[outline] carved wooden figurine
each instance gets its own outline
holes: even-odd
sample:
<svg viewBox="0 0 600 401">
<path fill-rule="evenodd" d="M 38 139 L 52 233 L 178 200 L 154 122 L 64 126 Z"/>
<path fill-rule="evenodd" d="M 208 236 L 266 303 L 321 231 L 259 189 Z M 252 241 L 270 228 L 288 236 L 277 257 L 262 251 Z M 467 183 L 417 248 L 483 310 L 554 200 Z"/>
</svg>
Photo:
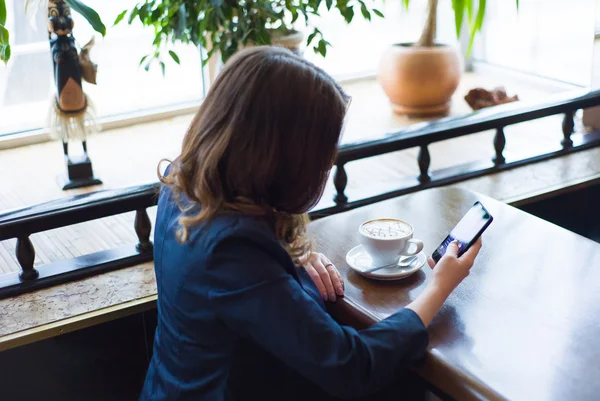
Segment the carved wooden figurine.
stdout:
<svg viewBox="0 0 600 401">
<path fill-rule="evenodd" d="M 97 66 L 90 61 L 89 52 L 94 43 L 93 38 L 82 50 L 79 57 L 72 31 L 74 25 L 69 5 L 63 0 L 48 0 L 48 22 L 49 38 L 54 68 L 54 75 L 56 87 L 56 92 L 51 105 L 48 124 L 53 136 L 61 139 L 68 171 L 68 180 L 62 189 L 68 189 L 98 184 L 102 182 L 93 176 L 92 166 L 87 151 L 87 137 L 95 128 L 94 110 L 89 98 L 83 91 L 82 84 L 82 77 L 88 82 L 95 84 Z M 69 141 L 80 140 L 83 148 L 83 158 L 76 160 L 69 156 Z"/>
</svg>

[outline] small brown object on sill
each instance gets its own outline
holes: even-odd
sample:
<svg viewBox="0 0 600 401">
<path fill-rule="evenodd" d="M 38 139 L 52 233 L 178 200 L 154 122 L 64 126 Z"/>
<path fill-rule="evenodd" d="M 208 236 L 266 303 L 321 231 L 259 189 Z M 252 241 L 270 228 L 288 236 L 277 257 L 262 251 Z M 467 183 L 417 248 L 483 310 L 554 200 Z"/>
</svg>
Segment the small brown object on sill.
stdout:
<svg viewBox="0 0 600 401">
<path fill-rule="evenodd" d="M 483 88 L 476 88 L 469 91 L 465 98 L 466 101 L 473 110 L 477 110 L 488 107 L 511 102 L 518 101 L 519 99 L 517 95 L 510 97 L 507 95 L 506 91 L 502 86 L 489 91 Z"/>
</svg>

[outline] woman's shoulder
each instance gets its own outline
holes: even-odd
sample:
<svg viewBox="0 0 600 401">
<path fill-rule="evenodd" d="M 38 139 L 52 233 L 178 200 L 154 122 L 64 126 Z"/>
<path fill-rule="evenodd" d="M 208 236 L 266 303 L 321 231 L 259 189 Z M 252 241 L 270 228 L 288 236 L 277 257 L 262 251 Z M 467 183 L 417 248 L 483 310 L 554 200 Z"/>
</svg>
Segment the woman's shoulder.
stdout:
<svg viewBox="0 0 600 401">
<path fill-rule="evenodd" d="M 281 245 L 267 225 L 262 219 L 252 216 L 241 214 L 223 214 L 217 216 L 200 230 L 199 235 L 205 235 L 210 238 L 210 242 L 206 244 L 209 249 L 213 250 L 218 246 L 223 246 L 227 244 L 233 244 L 242 242 L 263 248 L 270 248 L 272 247 L 281 248 Z"/>
<path fill-rule="evenodd" d="M 184 246 L 200 251 L 196 255 L 201 254 L 208 258 L 216 251 L 220 252 L 239 249 L 241 243 L 260 251 L 265 252 L 277 258 L 286 257 L 287 253 L 265 221 L 259 217 L 238 213 L 223 213 L 215 216 L 210 220 L 189 228 L 188 233 L 189 237 Z M 181 208 L 186 209 L 186 214 L 200 213 L 200 207 L 189 203 L 186 199 L 180 199 L 176 202 L 169 188 L 163 186 L 159 202 L 159 212 L 157 216 L 157 224 L 164 224 L 168 232 L 174 235 L 179 225 L 179 219 L 184 213 Z"/>
<path fill-rule="evenodd" d="M 211 240 L 205 244 L 206 260 L 206 273 L 215 294 L 230 291 L 237 291 L 242 288 L 260 285 L 287 277 L 291 274 L 295 276 L 295 265 L 287 252 L 268 227 L 266 223 L 256 217 L 231 214 L 233 215 L 220 215 L 207 224 L 207 229 L 210 233 Z"/>
</svg>

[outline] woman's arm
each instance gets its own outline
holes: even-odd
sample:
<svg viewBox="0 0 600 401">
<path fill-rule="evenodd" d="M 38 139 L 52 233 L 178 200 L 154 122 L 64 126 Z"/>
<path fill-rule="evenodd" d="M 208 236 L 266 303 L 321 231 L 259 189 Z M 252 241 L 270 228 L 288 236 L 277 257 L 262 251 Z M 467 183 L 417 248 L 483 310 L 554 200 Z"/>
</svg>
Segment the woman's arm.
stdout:
<svg viewBox="0 0 600 401">
<path fill-rule="evenodd" d="M 364 395 L 377 391 L 391 381 L 397 368 L 423 355 L 428 341 L 427 331 L 418 315 L 410 309 L 404 309 L 365 330 L 358 331 L 352 328 L 338 325 L 299 285 L 270 254 L 257 243 L 248 238 L 229 238 L 215 247 L 209 269 L 210 300 L 218 316 L 223 323 L 239 335 L 250 339 L 334 396 L 348 398 Z"/>
</svg>

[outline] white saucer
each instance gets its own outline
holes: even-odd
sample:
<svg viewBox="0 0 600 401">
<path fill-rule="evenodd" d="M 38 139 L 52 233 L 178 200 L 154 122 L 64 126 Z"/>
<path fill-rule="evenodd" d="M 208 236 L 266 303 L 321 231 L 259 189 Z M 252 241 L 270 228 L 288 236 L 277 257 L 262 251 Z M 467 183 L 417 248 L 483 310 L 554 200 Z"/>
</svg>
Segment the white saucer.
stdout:
<svg viewBox="0 0 600 401">
<path fill-rule="evenodd" d="M 374 267 L 370 256 L 365 250 L 362 244 L 350 249 L 346 256 L 346 261 L 352 270 L 365 277 L 378 280 L 396 280 L 408 277 L 420 270 L 425 264 L 427 260 L 427 257 L 423 251 L 417 254 L 418 260 L 405 268 L 397 266 L 393 266 L 380 269 L 370 273 L 365 272 Z M 402 256 L 399 261 L 399 263 L 409 257 Z"/>
</svg>

